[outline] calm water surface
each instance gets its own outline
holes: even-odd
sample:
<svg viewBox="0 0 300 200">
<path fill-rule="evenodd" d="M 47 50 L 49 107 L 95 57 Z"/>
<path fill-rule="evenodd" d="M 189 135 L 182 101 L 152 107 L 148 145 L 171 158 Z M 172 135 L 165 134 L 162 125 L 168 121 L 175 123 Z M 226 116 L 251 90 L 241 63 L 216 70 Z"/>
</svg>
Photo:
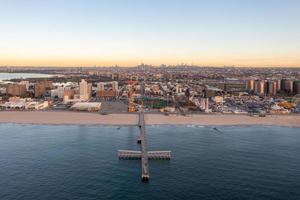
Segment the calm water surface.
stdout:
<svg viewBox="0 0 300 200">
<path fill-rule="evenodd" d="M 208 127 L 148 126 L 147 131 L 149 150 L 172 150 L 172 161 L 150 161 L 150 183 L 144 183 L 140 182 L 140 160 L 117 160 L 117 149 L 139 149 L 136 140 L 138 133 L 137 128 L 129 127 L 123 127 L 119 130 L 112 126 L 49 126 L 0 124 L 0 200 L 11 200 L 20 199 L 24 200 L 81 199 L 87 200 L 112 199 L 216 199 L 300 199 L 300 129 L 294 128 L 270 127 L 220 127 L 222 134 Z"/>
<path fill-rule="evenodd" d="M 3 80 L 17 79 L 24 78 L 24 79 L 29 78 L 46 78 L 51 77 L 51 75 L 45 74 L 29 73 L 0 73 L 0 81 Z"/>
</svg>

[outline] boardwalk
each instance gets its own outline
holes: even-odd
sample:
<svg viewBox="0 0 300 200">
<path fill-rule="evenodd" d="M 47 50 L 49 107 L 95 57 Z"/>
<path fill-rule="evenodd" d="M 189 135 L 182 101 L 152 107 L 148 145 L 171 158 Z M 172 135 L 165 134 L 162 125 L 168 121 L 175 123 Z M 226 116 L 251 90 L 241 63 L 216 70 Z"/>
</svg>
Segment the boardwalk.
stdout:
<svg viewBox="0 0 300 200">
<path fill-rule="evenodd" d="M 137 140 L 137 143 L 141 144 L 141 151 L 121 150 L 118 151 L 118 155 L 119 159 L 141 159 L 141 177 L 142 181 L 148 181 L 150 177 L 149 172 L 149 159 L 153 159 L 170 160 L 171 158 L 171 151 L 147 151 L 147 145 L 146 132 L 144 114 L 142 111 L 139 114 L 139 118 L 138 125 L 140 132 L 140 134 Z"/>
</svg>

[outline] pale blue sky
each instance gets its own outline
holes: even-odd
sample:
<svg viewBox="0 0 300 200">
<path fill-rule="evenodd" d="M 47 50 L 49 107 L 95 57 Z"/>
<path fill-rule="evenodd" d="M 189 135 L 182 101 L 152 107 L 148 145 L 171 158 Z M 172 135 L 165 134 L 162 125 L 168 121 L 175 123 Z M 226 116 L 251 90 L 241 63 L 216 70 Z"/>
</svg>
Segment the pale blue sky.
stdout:
<svg viewBox="0 0 300 200">
<path fill-rule="evenodd" d="M 206 65 L 277 66 L 300 66 L 300 1 L 293 0 L 155 0 L 17 0 L 0 0 L 0 65 L 123 65 L 134 65 L 143 62 L 151 64 L 158 64 L 163 63 L 170 64 L 183 63 Z"/>
</svg>

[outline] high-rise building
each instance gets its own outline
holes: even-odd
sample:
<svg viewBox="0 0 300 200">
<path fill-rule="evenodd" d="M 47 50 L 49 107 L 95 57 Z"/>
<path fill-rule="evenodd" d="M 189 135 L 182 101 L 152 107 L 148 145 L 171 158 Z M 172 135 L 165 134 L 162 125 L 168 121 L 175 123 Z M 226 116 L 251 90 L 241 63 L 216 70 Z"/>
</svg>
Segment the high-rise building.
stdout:
<svg viewBox="0 0 300 200">
<path fill-rule="evenodd" d="M 57 92 L 58 98 L 63 99 L 64 95 L 64 90 L 66 89 L 62 86 L 58 86 L 60 87 L 57 87 Z"/>
<path fill-rule="evenodd" d="M 296 94 L 300 94 L 300 81 L 294 81 L 293 86 L 293 93 Z"/>
<path fill-rule="evenodd" d="M 252 80 L 248 80 L 246 83 L 246 89 L 249 91 L 254 91 L 255 87 L 255 80 L 251 79 Z"/>
<path fill-rule="evenodd" d="M 55 89 L 51 90 L 51 97 L 54 98 L 58 97 L 59 99 L 63 99 L 64 97 L 64 92 L 65 88 L 63 86 L 59 86 Z"/>
<path fill-rule="evenodd" d="M 105 89 L 105 83 L 101 82 L 97 84 L 97 91 L 104 91 Z"/>
<path fill-rule="evenodd" d="M 91 98 L 92 88 L 92 84 L 87 83 L 83 78 L 80 83 L 79 90 L 80 88 L 80 100 L 83 101 L 87 101 Z"/>
<path fill-rule="evenodd" d="M 47 90 L 51 90 L 53 87 L 52 81 L 41 81 L 37 82 L 34 86 L 34 95 L 36 98 L 43 97 L 45 94 Z"/>
<path fill-rule="evenodd" d="M 285 83 L 285 91 L 289 93 L 293 93 L 293 81 L 291 80 L 286 80 Z"/>
<path fill-rule="evenodd" d="M 282 79 L 281 82 L 281 90 L 288 93 L 292 93 L 293 91 L 293 82 L 292 80 Z"/>
<path fill-rule="evenodd" d="M 57 89 L 53 89 L 50 91 L 51 97 L 51 98 L 55 98 L 58 97 L 58 90 Z"/>
<path fill-rule="evenodd" d="M 114 98 L 118 96 L 118 83 L 117 81 L 114 81 L 110 82 L 101 82 L 97 84 L 97 88 L 96 95 L 97 98 Z"/>
<path fill-rule="evenodd" d="M 22 84 L 8 84 L 6 89 L 6 93 L 11 96 L 16 96 L 20 97 L 25 96 L 27 92 L 26 87 L 26 85 Z"/>
<path fill-rule="evenodd" d="M 118 91 L 118 82 L 116 81 L 112 81 L 111 85 L 112 83 L 112 88 L 114 91 Z"/>
<path fill-rule="evenodd" d="M 264 95 L 266 92 L 266 84 L 265 80 L 259 80 L 255 82 L 255 92 L 260 95 Z"/>
<path fill-rule="evenodd" d="M 268 81 L 267 84 L 267 93 L 270 95 L 276 95 L 277 91 L 277 82 L 275 81 Z"/>
<path fill-rule="evenodd" d="M 29 85 L 30 85 L 29 81 L 21 81 L 20 83 L 21 85 L 25 85 L 26 87 L 27 92 L 29 89 Z"/>
<path fill-rule="evenodd" d="M 281 89 L 281 80 L 275 80 L 276 84 L 276 90 L 278 93 Z"/>
<path fill-rule="evenodd" d="M 74 99 L 75 91 L 70 89 L 66 89 L 64 90 L 64 94 L 63 98 L 64 102 L 68 102 L 69 100 Z"/>
<path fill-rule="evenodd" d="M 177 93 L 182 93 L 182 89 L 181 85 L 177 84 L 179 85 L 176 85 L 176 93 L 179 94 Z"/>
<path fill-rule="evenodd" d="M 286 79 L 282 79 L 280 82 L 280 89 L 281 91 L 285 91 L 285 87 L 286 83 L 285 85 Z"/>
<path fill-rule="evenodd" d="M 34 96 L 37 98 L 42 97 L 44 96 L 46 92 L 46 88 L 44 84 L 40 84 L 38 83 L 34 85 Z"/>
</svg>

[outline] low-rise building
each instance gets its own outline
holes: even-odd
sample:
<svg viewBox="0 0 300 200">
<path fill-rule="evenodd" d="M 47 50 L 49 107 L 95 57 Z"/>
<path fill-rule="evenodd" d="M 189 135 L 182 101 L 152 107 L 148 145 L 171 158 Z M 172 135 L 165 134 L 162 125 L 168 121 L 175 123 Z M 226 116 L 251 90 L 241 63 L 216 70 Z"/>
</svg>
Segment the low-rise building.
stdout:
<svg viewBox="0 0 300 200">
<path fill-rule="evenodd" d="M 0 105 L 2 107 L 0 108 L 6 109 L 23 110 L 39 110 L 44 109 L 49 107 L 49 102 L 47 101 L 35 101 L 30 98 L 10 97 L 12 98 L 9 98 L 9 101 L 5 102 L 5 103 Z"/>
<path fill-rule="evenodd" d="M 75 103 L 70 109 L 79 111 L 83 111 L 96 112 L 100 111 L 101 107 L 101 103 L 99 102 L 77 102 L 79 103 Z"/>
</svg>

